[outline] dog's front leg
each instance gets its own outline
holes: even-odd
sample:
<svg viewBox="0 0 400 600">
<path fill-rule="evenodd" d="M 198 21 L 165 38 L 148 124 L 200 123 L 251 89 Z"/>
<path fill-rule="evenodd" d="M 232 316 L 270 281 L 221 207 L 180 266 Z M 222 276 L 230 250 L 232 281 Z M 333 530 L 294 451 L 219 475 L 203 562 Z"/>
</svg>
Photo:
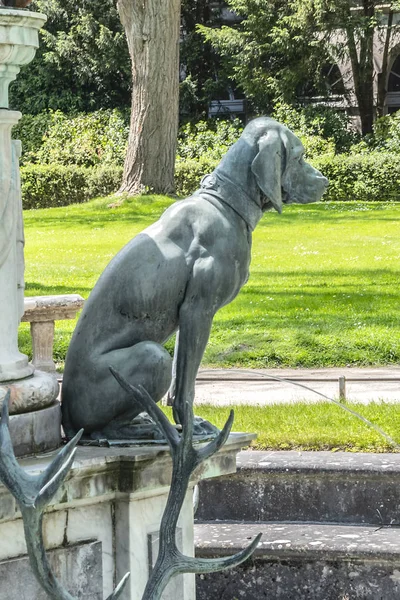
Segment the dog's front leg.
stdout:
<svg viewBox="0 0 400 600">
<path fill-rule="evenodd" d="M 175 395 L 173 402 L 173 413 L 176 423 L 182 423 L 185 406 L 186 401 L 193 404 L 195 391 L 195 382 L 197 374 L 210 334 L 214 312 L 207 306 L 200 306 L 197 297 L 197 302 L 184 303 L 181 308 L 179 322 L 179 341 L 177 345 L 176 364 Z"/>
</svg>

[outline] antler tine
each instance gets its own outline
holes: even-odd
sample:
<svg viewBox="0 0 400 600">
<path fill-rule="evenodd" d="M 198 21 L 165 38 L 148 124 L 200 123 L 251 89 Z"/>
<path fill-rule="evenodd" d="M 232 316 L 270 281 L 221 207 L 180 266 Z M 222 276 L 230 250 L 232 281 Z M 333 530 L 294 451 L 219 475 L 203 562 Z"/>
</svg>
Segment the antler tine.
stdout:
<svg viewBox="0 0 400 600">
<path fill-rule="evenodd" d="M 73 463 L 76 451 L 76 447 L 84 431 L 82 428 L 61 450 L 49 465 L 41 476 L 41 484 L 42 486 L 37 496 L 37 499 L 35 503 L 38 506 L 47 504 L 58 490 L 68 473 Z"/>
<path fill-rule="evenodd" d="M 9 430 L 9 414 L 10 390 L 8 390 L 3 402 L 0 426 L 0 479 L 16 499 L 19 505 L 23 504 L 28 505 L 33 504 L 41 485 L 32 477 L 26 474 L 24 470 L 19 465 L 15 457 Z"/>
<path fill-rule="evenodd" d="M 175 573 L 183 573 L 187 572 L 199 574 L 211 573 L 236 567 L 250 557 L 257 547 L 262 536 L 260 532 L 253 541 L 245 549 L 234 555 L 228 557 L 213 559 L 199 559 L 182 555 L 182 568 Z"/>
<path fill-rule="evenodd" d="M 144 387 L 140 385 L 136 387 L 132 386 L 122 375 L 111 366 L 109 366 L 111 373 L 125 391 L 134 396 L 141 406 L 154 420 L 164 434 L 168 443 L 171 448 L 176 447 L 180 440 L 180 437 L 178 433 L 166 416 L 153 400 Z"/>
<path fill-rule="evenodd" d="M 130 572 L 129 572 L 124 575 L 124 576 L 114 591 L 110 596 L 108 596 L 106 600 L 117 600 L 121 595 L 125 588 L 125 586 L 130 576 Z"/>
<path fill-rule="evenodd" d="M 32 569 L 39 583 L 54 600 L 76 600 L 59 582 L 54 575 L 49 564 L 44 546 L 42 525 L 44 511 L 46 506 L 65 478 L 72 464 L 77 444 L 83 432 L 81 431 L 60 451 L 43 473 L 35 476 L 29 475 L 22 469 L 16 460 L 9 431 L 9 412 L 10 390 L 3 401 L 2 414 L 0 425 L 0 479 L 15 498 L 21 510 L 29 558 Z M 107 600 L 115 600 L 120 597 L 129 576 L 128 573 Z"/>
<path fill-rule="evenodd" d="M 182 432 L 183 444 L 186 450 L 192 449 L 193 434 L 194 424 L 194 417 L 193 404 L 186 401 L 185 404 L 185 409 L 183 415 Z"/>
<path fill-rule="evenodd" d="M 183 555 L 177 548 L 176 539 L 176 528 L 179 516 L 189 484 L 190 478 L 196 467 L 203 461 L 211 456 L 221 448 L 227 440 L 233 424 L 234 414 L 232 410 L 223 429 L 216 439 L 200 450 L 196 450 L 193 446 L 193 410 L 191 405 L 186 402 L 183 417 L 182 442 L 176 446 L 171 446 L 173 465 L 172 481 L 165 510 L 161 521 L 159 537 L 159 550 L 158 557 L 146 586 L 142 600 L 159 600 L 170 578 L 179 573 L 208 573 L 236 566 L 248 558 L 259 543 L 261 534 L 244 550 L 230 557 L 218 559 L 197 559 Z"/>
<path fill-rule="evenodd" d="M 233 425 L 234 419 L 234 410 L 231 410 L 228 418 L 223 428 L 220 432 L 217 437 L 204 447 L 196 451 L 197 466 L 201 463 L 221 449 L 226 442 L 230 434 Z"/>
</svg>

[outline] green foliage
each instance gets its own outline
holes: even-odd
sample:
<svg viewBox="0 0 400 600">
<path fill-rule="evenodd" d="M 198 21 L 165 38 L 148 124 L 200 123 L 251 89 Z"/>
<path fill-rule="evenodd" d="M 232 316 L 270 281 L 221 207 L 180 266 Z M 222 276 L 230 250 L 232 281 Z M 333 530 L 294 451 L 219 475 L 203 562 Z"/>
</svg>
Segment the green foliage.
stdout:
<svg viewBox="0 0 400 600">
<path fill-rule="evenodd" d="M 43 139 L 43 143 L 37 152 L 35 158 L 37 162 L 51 164 L 94 166 L 100 164 L 123 164 L 125 156 L 129 128 L 120 112 L 115 109 L 80 115 L 73 117 L 69 117 L 59 112 L 53 113 L 51 125 Z"/>
<path fill-rule="evenodd" d="M 338 155 L 334 157 L 314 159 L 313 164 L 329 179 L 329 186 L 323 197 L 324 200 L 344 201 L 363 200 L 379 201 L 386 200 L 398 200 L 400 196 L 400 155 L 381 152 L 369 152 L 364 154 Z"/>
<path fill-rule="evenodd" d="M 182 0 L 181 11 L 181 30 L 180 59 L 182 70 L 186 75 L 180 85 L 180 114 L 182 120 L 196 120 L 205 116 L 211 99 L 223 97 L 230 83 L 227 75 L 224 71 L 219 55 L 215 53 L 211 45 L 205 41 L 195 27 L 199 24 L 213 26 L 218 21 L 219 9 L 211 6 L 209 0 Z"/>
<path fill-rule="evenodd" d="M 198 160 L 193 159 L 181 160 L 177 160 L 175 168 L 175 175 L 176 193 L 181 196 L 188 196 L 200 187 L 200 182 L 204 175 L 213 171 L 216 167 L 219 161 L 211 159 L 207 157 L 203 157 Z"/>
<path fill-rule="evenodd" d="M 227 0 L 227 6 L 240 17 L 241 21 L 234 27 L 223 26 L 218 28 L 199 25 L 198 29 L 203 36 L 222 57 L 226 70 L 251 101 L 256 112 L 269 112 L 277 98 L 292 102 L 298 92 L 304 95 L 304 82 L 315 89 L 319 87 L 321 66 L 329 59 L 326 48 L 316 34 L 315 27 L 305 19 L 301 20 L 297 17 L 302 4 L 298 1 L 286 2 L 282 0 Z"/>
<path fill-rule="evenodd" d="M 29 164 L 21 168 L 21 184 L 24 209 L 63 206 L 75 203 L 80 203 L 100 195 L 107 195 L 117 190 L 122 178 L 122 168 L 115 166 L 101 167 L 97 169 L 80 167 L 73 165 L 41 165 Z"/>
<path fill-rule="evenodd" d="M 60 112 L 49 111 L 35 115 L 27 115 L 22 117 L 21 122 L 13 133 L 14 137 L 21 139 L 23 148 L 22 163 L 27 163 L 31 162 L 45 164 L 91 166 L 117 164 L 122 165 L 124 161 L 129 129 L 126 116 L 118 109 L 112 110 L 100 110 L 93 113 L 70 116 Z"/>
<path fill-rule="evenodd" d="M 277 102 L 272 115 L 278 121 L 283 123 L 297 134 L 301 136 L 317 136 L 326 140 L 333 142 L 335 151 L 339 153 L 348 151 L 349 148 L 359 140 L 359 136 L 351 127 L 350 119 L 346 113 L 321 105 L 308 105 L 304 107 L 294 106 L 281 102 Z"/>
<path fill-rule="evenodd" d="M 12 130 L 12 138 L 21 140 L 22 146 L 22 151 L 21 164 L 30 160 L 30 156 L 34 157 L 43 144 L 43 138 L 50 128 L 55 115 L 50 111 L 45 111 L 36 115 L 24 114 L 17 125 Z"/>
<path fill-rule="evenodd" d="M 33 9 L 46 14 L 48 19 L 40 35 L 40 45 L 36 57 L 30 66 L 22 70 L 16 81 L 10 88 L 10 106 L 28 114 L 36 114 L 49 108 L 66 112 L 77 111 L 91 111 L 101 108 L 111 108 L 130 105 L 131 83 L 130 60 L 124 32 L 113 0 L 105 0 L 101 2 L 94 0 L 34 0 L 32 5 Z"/>
<path fill-rule="evenodd" d="M 376 120 L 373 129 L 373 135 L 366 137 L 365 144 L 367 148 L 377 149 L 393 153 L 400 153 L 400 110 L 392 114 L 384 116 Z"/>
<path fill-rule="evenodd" d="M 196 123 L 188 123 L 180 128 L 178 139 L 177 157 L 175 171 L 176 192 L 180 195 L 189 195 L 199 187 L 200 181 L 204 175 L 213 171 L 230 146 L 237 141 L 243 130 L 243 124 L 238 120 L 230 121 L 213 119 L 208 121 L 200 121 Z"/>
<path fill-rule="evenodd" d="M 327 156 L 331 157 L 335 155 L 335 145 L 333 140 L 326 140 L 320 136 L 314 135 L 298 134 L 299 138 L 301 141 L 305 149 L 305 158 L 309 160 L 323 156 Z"/>
<path fill-rule="evenodd" d="M 179 131 L 177 153 L 178 160 L 193 159 L 199 159 L 203 157 L 214 160 L 220 160 L 232 144 L 236 142 L 243 130 L 243 124 L 237 119 L 233 121 L 211 119 L 207 121 L 200 121 L 196 123 L 189 123 L 181 127 Z"/>
<path fill-rule="evenodd" d="M 339 60 L 349 65 L 353 76 L 352 91 L 357 99 L 363 134 L 370 133 L 372 128 L 375 77 L 373 45 L 378 36 L 384 46 L 386 40 L 389 48 L 393 45 L 400 27 L 395 18 L 392 27 L 380 27 L 383 9 L 383 4 L 377 0 L 356 3 L 351 0 L 240 0 L 225 0 L 227 4 L 242 20 L 234 27 L 223 26 L 219 28 L 199 25 L 198 29 L 204 37 L 222 57 L 226 71 L 251 101 L 256 112 L 269 112 L 277 100 L 291 102 L 313 96 L 329 97 L 334 94 L 347 94 L 349 90 L 342 76 L 330 78 L 332 62 Z M 388 60 L 382 66 L 382 80 L 386 81 Z M 382 97 L 382 85 L 378 85 L 379 106 L 383 106 Z M 385 12 L 394 8 L 394 2 L 386 2 Z M 346 35 L 337 35 L 340 30 Z"/>
</svg>

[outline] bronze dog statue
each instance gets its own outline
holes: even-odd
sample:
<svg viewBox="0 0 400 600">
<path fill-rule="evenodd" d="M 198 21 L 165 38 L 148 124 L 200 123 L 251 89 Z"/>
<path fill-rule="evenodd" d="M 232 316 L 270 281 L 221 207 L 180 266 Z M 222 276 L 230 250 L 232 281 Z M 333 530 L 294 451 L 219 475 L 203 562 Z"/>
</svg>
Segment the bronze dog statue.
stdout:
<svg viewBox="0 0 400 600">
<path fill-rule="evenodd" d="M 203 178 L 200 189 L 187 199 L 175 203 L 164 212 L 160 219 L 129 242 L 110 263 L 102 274 L 87 301 L 76 328 L 66 358 L 62 397 L 63 426 L 68 437 L 83 427 L 87 436 L 120 439 L 137 437 L 132 421 L 141 411 L 140 407 L 119 385 L 110 372 L 110 364 L 134 386 L 141 384 L 157 402 L 170 390 L 173 400 L 175 419 L 180 422 L 185 402 L 193 402 L 196 376 L 209 336 L 214 316 L 218 309 L 233 300 L 248 278 L 251 250 L 252 232 L 266 209 L 274 208 L 281 213 L 283 204 L 319 201 L 327 185 L 327 179 L 303 160 L 304 149 L 299 139 L 284 126 L 266 116 L 249 122 L 240 138 L 229 150 L 213 173 Z M 172 382 L 172 359 L 162 345 L 179 329 L 179 337 L 175 349 L 176 375 Z"/>
</svg>

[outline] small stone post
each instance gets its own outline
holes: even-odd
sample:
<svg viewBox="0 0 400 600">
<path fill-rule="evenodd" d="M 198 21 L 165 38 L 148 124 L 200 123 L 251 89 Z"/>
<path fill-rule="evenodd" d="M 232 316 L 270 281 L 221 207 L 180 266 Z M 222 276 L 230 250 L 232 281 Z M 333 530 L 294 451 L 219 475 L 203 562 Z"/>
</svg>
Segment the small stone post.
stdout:
<svg viewBox="0 0 400 600">
<path fill-rule="evenodd" d="M 344 376 L 339 376 L 339 399 L 341 402 L 345 402 L 346 400 L 346 377 Z"/>
</svg>

